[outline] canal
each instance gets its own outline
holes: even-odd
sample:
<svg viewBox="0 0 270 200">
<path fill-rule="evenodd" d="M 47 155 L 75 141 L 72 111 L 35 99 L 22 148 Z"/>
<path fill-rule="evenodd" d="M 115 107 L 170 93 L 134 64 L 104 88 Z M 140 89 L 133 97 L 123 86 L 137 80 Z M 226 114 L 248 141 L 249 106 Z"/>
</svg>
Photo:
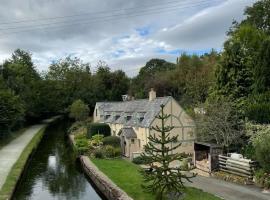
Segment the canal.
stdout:
<svg viewBox="0 0 270 200">
<path fill-rule="evenodd" d="M 13 199 L 18 200 L 25 200 L 23 199 L 32 200 L 78 200 L 76 199 L 85 200 L 98 200 L 102 199 L 97 193 L 91 184 L 84 175 L 81 170 L 79 163 L 76 162 L 76 157 L 65 136 L 69 123 L 65 122 L 60 122 L 60 123 L 52 125 L 48 127 L 42 140 L 27 168 L 14 194 Z"/>
</svg>

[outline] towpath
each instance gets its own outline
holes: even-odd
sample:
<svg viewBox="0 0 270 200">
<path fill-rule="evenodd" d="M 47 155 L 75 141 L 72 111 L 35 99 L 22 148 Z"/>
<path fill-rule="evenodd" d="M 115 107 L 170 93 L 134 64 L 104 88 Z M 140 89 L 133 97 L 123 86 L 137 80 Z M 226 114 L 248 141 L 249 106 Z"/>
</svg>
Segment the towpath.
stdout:
<svg viewBox="0 0 270 200">
<path fill-rule="evenodd" d="M 0 150 L 0 190 L 5 182 L 8 175 L 11 169 L 18 159 L 25 148 L 36 134 L 49 123 L 59 117 L 59 116 L 53 118 L 45 120 L 40 124 L 35 125 L 31 126 L 20 135 L 20 136 L 13 140 L 2 148 Z"/>
</svg>

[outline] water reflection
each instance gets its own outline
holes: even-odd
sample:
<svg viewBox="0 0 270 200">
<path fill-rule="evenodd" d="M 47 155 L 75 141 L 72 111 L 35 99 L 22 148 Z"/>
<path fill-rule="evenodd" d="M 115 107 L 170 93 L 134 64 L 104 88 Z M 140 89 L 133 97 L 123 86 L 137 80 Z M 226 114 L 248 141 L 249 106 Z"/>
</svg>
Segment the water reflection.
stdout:
<svg viewBox="0 0 270 200">
<path fill-rule="evenodd" d="M 65 140 L 64 135 L 67 126 L 64 122 L 60 124 L 51 126 L 47 130 L 45 135 L 30 164 L 28 169 L 19 186 L 15 194 L 13 199 L 49 200 L 54 199 L 61 200 L 65 199 L 96 200 L 101 199 L 86 179 L 75 161 L 75 156 L 72 150 Z"/>
</svg>

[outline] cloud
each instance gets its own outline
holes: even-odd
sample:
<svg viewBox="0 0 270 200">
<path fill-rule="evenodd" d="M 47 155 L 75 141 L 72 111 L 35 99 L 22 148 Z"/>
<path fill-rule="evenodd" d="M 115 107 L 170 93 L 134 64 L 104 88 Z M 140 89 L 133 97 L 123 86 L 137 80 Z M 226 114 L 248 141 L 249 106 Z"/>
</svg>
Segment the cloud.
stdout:
<svg viewBox="0 0 270 200">
<path fill-rule="evenodd" d="M 224 42 L 226 38 L 226 33 L 231 25 L 233 20 L 240 21 L 244 18 L 243 13 L 245 7 L 252 4 L 255 0 L 229 0 L 219 5 L 212 7 L 206 9 L 196 14 L 180 24 L 178 24 L 171 28 L 165 28 L 157 33 L 154 38 L 165 42 L 170 45 L 182 49 L 190 50 L 211 49 L 209 48 L 221 49 Z"/>
<path fill-rule="evenodd" d="M 233 19 L 239 20 L 243 18 L 243 11 L 245 7 L 252 4 L 253 0 L 184 0 L 179 2 L 166 0 L 156 0 L 154 5 L 150 0 L 141 1 L 133 0 L 103 0 L 77 0 L 30 0 L 26 1 L 12 0 L 3 0 L 0 9 L 0 61 L 9 57 L 15 49 L 21 48 L 31 52 L 38 71 L 47 70 L 50 63 L 66 56 L 71 55 L 79 57 L 93 66 L 100 60 L 104 60 L 114 69 L 122 69 L 132 76 L 138 72 L 139 67 L 143 66 L 149 59 L 158 57 L 174 62 L 179 54 L 184 52 L 201 54 L 208 51 L 212 48 L 221 49 L 223 43 L 226 38 L 225 32 L 229 29 Z M 10 23 L 15 21 L 25 21 L 18 23 Z M 39 20 L 43 18 L 51 18 L 48 20 Z M 130 15 L 139 15 L 134 18 Z"/>
</svg>

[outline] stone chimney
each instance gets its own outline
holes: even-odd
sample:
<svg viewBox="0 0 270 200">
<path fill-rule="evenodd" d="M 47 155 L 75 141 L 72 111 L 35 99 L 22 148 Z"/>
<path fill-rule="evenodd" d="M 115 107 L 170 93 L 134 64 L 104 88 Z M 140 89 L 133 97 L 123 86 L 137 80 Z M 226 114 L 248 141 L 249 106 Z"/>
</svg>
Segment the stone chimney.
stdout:
<svg viewBox="0 0 270 200">
<path fill-rule="evenodd" d="M 150 92 L 149 93 L 149 101 L 152 101 L 156 99 L 156 93 L 154 89 L 155 88 L 151 88 Z"/>
</svg>

